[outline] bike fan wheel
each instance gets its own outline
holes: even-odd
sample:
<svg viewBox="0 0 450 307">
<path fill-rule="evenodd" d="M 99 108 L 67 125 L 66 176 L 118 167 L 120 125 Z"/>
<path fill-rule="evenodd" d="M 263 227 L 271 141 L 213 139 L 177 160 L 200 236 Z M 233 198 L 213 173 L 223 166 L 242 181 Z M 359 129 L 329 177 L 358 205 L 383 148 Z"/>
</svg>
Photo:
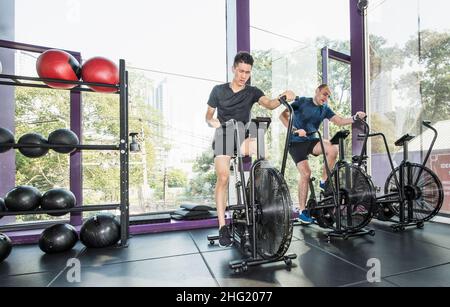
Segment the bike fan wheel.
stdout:
<svg viewBox="0 0 450 307">
<path fill-rule="evenodd" d="M 404 166 L 405 172 L 404 176 L 405 180 L 405 198 L 412 202 L 413 206 L 413 219 L 420 221 L 428 221 L 438 213 L 443 203 L 444 193 L 442 185 L 439 179 L 433 171 L 421 164 L 411 163 L 409 167 Z M 388 175 L 385 185 L 385 194 L 399 192 L 395 183 L 394 171 L 398 180 L 401 169 L 398 167 Z M 387 205 L 392 214 L 398 216 L 399 214 L 399 202 Z M 405 211 L 405 215 L 407 215 L 407 207 L 408 201 L 404 201 Z"/>
<path fill-rule="evenodd" d="M 256 233 L 256 251 L 263 259 L 270 259 L 282 257 L 287 251 L 291 241 L 293 229 L 293 223 L 291 217 L 293 205 L 286 182 L 279 172 L 266 163 L 262 163 L 255 167 L 254 173 L 255 211 L 256 217 L 255 221 Z M 249 188 L 251 185 L 251 177 L 249 183 Z"/>
<path fill-rule="evenodd" d="M 337 220 L 337 212 L 336 207 L 328 211 L 333 213 L 333 217 L 334 224 L 329 226 L 339 231 L 342 230 L 353 232 L 365 227 L 370 221 L 372 217 L 376 199 L 374 187 L 368 175 L 359 167 L 346 163 L 335 166 L 339 169 L 332 172 L 332 176 L 327 181 L 325 195 L 333 195 L 332 183 L 335 191 L 337 192 L 336 175 L 338 173 L 340 186 L 338 203 L 340 207 L 340 223 L 341 229 L 338 229 Z"/>
</svg>

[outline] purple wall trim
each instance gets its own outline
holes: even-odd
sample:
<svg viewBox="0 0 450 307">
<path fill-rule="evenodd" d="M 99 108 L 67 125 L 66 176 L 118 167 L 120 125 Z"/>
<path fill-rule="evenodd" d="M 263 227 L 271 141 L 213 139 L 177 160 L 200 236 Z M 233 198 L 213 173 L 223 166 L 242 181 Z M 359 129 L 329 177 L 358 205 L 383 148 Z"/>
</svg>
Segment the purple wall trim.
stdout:
<svg viewBox="0 0 450 307">
<path fill-rule="evenodd" d="M 326 46 L 321 49 L 322 65 L 322 83 L 328 84 L 328 74 L 329 66 L 328 68 L 329 59 L 329 55 L 330 49 Z M 329 121 L 330 120 L 326 119 L 323 122 L 323 136 L 325 139 L 329 139 Z"/>
<path fill-rule="evenodd" d="M 250 7 L 249 0 L 236 0 L 236 20 L 237 42 L 237 51 L 246 51 L 250 52 Z"/>
<path fill-rule="evenodd" d="M 82 188 L 83 184 L 82 177 L 82 151 L 76 151 L 70 155 L 70 189 L 74 194 L 76 198 L 77 202 L 76 206 L 83 206 L 83 199 Z M 70 128 L 78 137 L 82 144 L 82 97 L 81 92 L 71 92 L 70 97 Z M 70 216 L 70 223 L 73 225 L 82 225 L 82 212 L 73 212 Z M 75 56 L 75 57 L 81 65 L 81 55 L 79 54 Z"/>
<path fill-rule="evenodd" d="M 0 86 L 0 127 L 8 129 L 14 134 L 15 134 L 15 88 L 8 86 Z M 0 197 L 4 197 L 7 192 L 15 186 L 15 176 L 16 170 L 15 157 L 16 153 L 14 149 L 11 149 L 3 153 L 0 153 Z M 4 74 L 15 74 L 15 69 L 14 65 L 15 61 L 15 55 L 13 50 L 4 49 L 0 48 L 0 57 L 2 64 Z M 9 222 L 14 220 L 14 217 L 5 218 Z M 19 138 L 15 135 L 15 141 Z M 5 222 L 2 218 L 0 223 Z M 1 43 L 0 47 L 2 47 Z"/>
<path fill-rule="evenodd" d="M 350 33 L 351 55 L 351 91 L 352 113 L 359 111 L 365 111 L 365 107 L 366 103 L 365 98 L 365 63 L 364 40 L 364 19 L 357 7 L 358 0 L 349 0 L 350 12 Z M 359 128 L 359 125 L 353 125 L 352 134 L 352 142 L 353 154 L 359 154 L 362 147 L 361 141 L 356 136 L 364 131 Z"/>
<path fill-rule="evenodd" d="M 154 233 L 172 231 L 188 230 L 193 229 L 218 227 L 218 219 L 207 219 L 205 220 L 181 221 L 173 221 L 173 219 L 171 223 L 161 223 L 141 225 L 136 225 L 130 226 L 130 234 L 137 234 Z"/>
<path fill-rule="evenodd" d="M 218 227 L 218 219 L 208 219 L 204 220 L 182 221 L 173 221 L 169 223 L 160 223 L 140 225 L 134 225 L 130 226 L 130 235 L 136 234 L 157 233 L 162 232 L 187 230 L 205 228 L 214 228 Z M 41 232 L 42 234 L 43 229 L 36 229 L 34 230 L 30 230 L 9 232 L 5 232 L 15 245 L 28 244 L 34 244 L 38 242 Z M 75 226 L 78 232 L 82 226 Z"/>
<path fill-rule="evenodd" d="M 14 119 L 15 111 L 15 88 L 8 86 L 0 86 L 0 127 L 6 128 L 15 134 L 15 123 Z M 4 153 L 0 153 L 0 197 L 3 198 L 8 191 L 15 186 L 15 176 L 16 172 L 15 155 L 15 149 L 11 149 Z M 14 40 L 15 36 L 15 2 L 12 0 L 2 1 L 0 13 L 0 36 L 5 39 Z M 3 67 L 2 74 L 15 74 L 15 54 L 14 50 L 0 48 L 0 61 Z M 16 220 L 14 216 L 10 216 L 4 217 L 0 220 L 0 225 L 5 224 L 12 223 Z"/>
<path fill-rule="evenodd" d="M 351 56 L 348 55 L 328 48 L 327 46 L 326 46 L 321 49 L 322 65 L 322 83 L 328 84 L 328 74 L 329 66 L 328 68 L 329 60 L 330 59 L 331 59 L 344 63 L 351 65 Z M 328 139 L 330 138 L 329 133 L 329 122 L 326 118 L 323 123 L 323 136 L 324 138 Z"/>
<path fill-rule="evenodd" d="M 169 223 L 161 223 L 138 225 L 134 225 L 130 226 L 130 234 L 132 235 L 163 232 L 188 230 L 206 228 L 212 228 L 212 235 L 218 226 L 218 220 L 214 218 L 212 219 L 186 221 L 179 221 L 173 220 Z M 5 232 L 11 239 L 15 245 L 28 244 L 34 244 L 38 242 L 41 233 L 44 229 L 36 229 L 34 230 L 25 230 L 9 232 Z M 292 218 L 298 218 L 298 212 L 296 208 L 292 213 Z M 79 231 L 81 227 L 80 225 L 74 227 Z M 230 222 L 230 217 L 227 217 L 227 222 Z"/>
<path fill-rule="evenodd" d="M 83 183 L 82 178 L 82 151 L 76 151 L 70 155 L 70 189 L 74 194 L 76 198 L 77 202 L 76 206 L 82 206 L 83 202 L 82 193 L 82 187 Z M 71 106 L 70 113 L 70 128 L 75 134 L 76 132 L 81 144 L 82 140 L 82 128 L 81 130 L 82 122 L 81 116 L 82 112 L 82 97 L 80 92 L 71 92 L 70 97 L 70 102 Z M 72 212 L 70 218 L 70 223 L 73 225 L 82 225 L 82 212 Z M 82 59 L 76 59 L 80 61 Z"/>
<path fill-rule="evenodd" d="M 332 49 L 328 49 L 328 55 L 330 59 L 332 59 L 349 64 L 351 64 L 351 56 L 348 55 L 334 50 Z"/>
</svg>

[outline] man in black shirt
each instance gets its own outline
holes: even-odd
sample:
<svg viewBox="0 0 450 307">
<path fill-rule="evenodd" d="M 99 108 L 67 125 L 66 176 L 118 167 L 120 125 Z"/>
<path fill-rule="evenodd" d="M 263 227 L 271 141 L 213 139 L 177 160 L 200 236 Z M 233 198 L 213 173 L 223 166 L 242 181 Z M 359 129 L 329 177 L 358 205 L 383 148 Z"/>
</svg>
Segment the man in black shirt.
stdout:
<svg viewBox="0 0 450 307">
<path fill-rule="evenodd" d="M 230 233 L 225 221 L 225 213 L 227 198 L 227 189 L 230 169 L 230 159 L 234 154 L 238 147 L 243 155 L 252 155 L 256 153 L 256 139 L 246 134 L 242 133 L 241 144 L 234 144 L 233 130 L 222 126 L 231 119 L 237 120 L 239 127 L 244 127 L 250 120 L 250 115 L 253 104 L 257 102 L 262 106 L 270 110 L 277 108 L 280 104 L 278 98 L 270 99 L 258 88 L 247 84 L 250 77 L 254 59 L 248 52 L 239 52 L 235 57 L 233 67 L 234 78 L 231 82 L 215 86 L 212 91 L 209 98 L 207 110 L 205 118 L 207 123 L 210 127 L 216 128 L 213 145 L 215 159 L 214 159 L 217 178 L 215 193 L 215 197 L 219 223 L 219 244 L 222 246 L 228 246 L 232 243 Z M 280 95 L 285 95 L 288 101 L 294 100 L 295 96 L 293 92 L 289 90 Z M 217 118 L 213 117 L 217 108 Z"/>
</svg>

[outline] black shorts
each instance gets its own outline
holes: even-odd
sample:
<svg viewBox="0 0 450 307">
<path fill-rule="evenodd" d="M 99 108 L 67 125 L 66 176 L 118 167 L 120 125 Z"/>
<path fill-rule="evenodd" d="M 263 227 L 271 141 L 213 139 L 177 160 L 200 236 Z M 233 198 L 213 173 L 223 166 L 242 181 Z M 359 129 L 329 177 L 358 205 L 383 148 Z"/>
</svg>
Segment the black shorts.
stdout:
<svg viewBox="0 0 450 307">
<path fill-rule="evenodd" d="M 217 128 L 214 135 L 214 139 L 212 144 L 212 148 L 214 152 L 214 157 L 224 155 L 232 157 L 236 156 L 237 150 L 234 134 L 234 129 L 229 127 L 225 128 L 226 127 L 220 127 L 222 128 Z M 239 149 L 242 144 L 250 135 L 249 130 L 239 129 L 239 142 L 240 140 Z"/>
<path fill-rule="evenodd" d="M 312 141 L 300 142 L 292 142 L 289 147 L 289 152 L 291 156 L 295 163 L 296 164 L 304 160 L 308 160 L 308 155 L 312 153 L 315 146 L 319 141 L 320 140 L 310 140 Z"/>
</svg>

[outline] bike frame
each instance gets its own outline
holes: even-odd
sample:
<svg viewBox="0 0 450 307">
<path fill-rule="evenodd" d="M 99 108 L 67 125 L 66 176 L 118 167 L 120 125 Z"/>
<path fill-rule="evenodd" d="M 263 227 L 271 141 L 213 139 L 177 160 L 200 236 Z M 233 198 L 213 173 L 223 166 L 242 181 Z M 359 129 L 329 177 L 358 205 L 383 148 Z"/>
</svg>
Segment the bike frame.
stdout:
<svg viewBox="0 0 450 307">
<path fill-rule="evenodd" d="M 312 134 L 316 133 L 318 134 L 324 162 L 324 166 L 327 173 L 328 178 L 331 178 L 334 173 L 334 184 L 331 184 L 332 192 L 333 195 L 317 201 L 314 191 L 312 180 L 310 180 L 309 184 L 311 192 L 309 200 L 313 200 L 316 204 L 313 208 L 307 208 L 310 210 L 317 210 L 329 208 L 336 208 L 336 230 L 329 233 L 328 236 L 340 236 L 348 231 L 342 229 L 341 220 L 341 206 L 340 202 L 342 197 L 341 194 L 341 184 L 339 176 L 339 172 L 340 166 L 350 164 L 345 160 L 344 147 L 344 139 L 339 137 L 339 158 L 332 170 L 330 170 L 322 137 L 320 131 L 314 131 L 307 134 Z M 369 130 L 368 128 L 365 134 L 363 134 L 364 138 L 362 147 L 359 156 L 357 165 L 360 169 L 369 135 Z M 358 230 L 353 234 L 346 234 L 346 236 L 371 234 L 374 232 Z M 347 209 L 347 220 L 351 222 L 352 221 L 351 212 Z M 330 201 L 328 200 L 333 199 L 333 204 L 331 205 L 323 203 Z M 368 125 L 362 120 L 358 120 L 365 124 L 367 129 Z"/>
<path fill-rule="evenodd" d="M 370 133 L 368 137 L 381 136 L 385 146 L 391 169 L 395 182 L 396 187 L 398 192 L 396 192 L 385 194 L 376 198 L 378 204 L 384 204 L 400 203 L 399 212 L 399 224 L 403 225 L 415 224 L 413 217 L 413 204 L 412 200 L 408 200 L 405 195 L 405 187 L 413 181 L 412 174 L 411 164 L 408 156 L 409 152 L 408 147 L 408 141 L 404 141 L 402 145 L 403 147 L 403 159 L 399 165 L 399 178 L 397 176 L 390 151 L 387 142 L 385 135 L 382 133 Z M 430 156 L 438 135 L 437 130 L 431 126 L 430 121 L 423 120 L 422 124 L 433 131 L 434 136 L 426 155 L 421 165 L 425 167 L 426 164 Z M 414 183 L 414 187 L 417 184 L 423 171 L 423 168 L 421 168 L 417 177 L 417 179 Z M 407 220 L 405 223 L 405 216 L 404 203 L 407 202 Z M 406 179 L 405 176 L 405 169 L 406 171 Z M 398 198 L 391 198 L 396 196 Z"/>
</svg>

